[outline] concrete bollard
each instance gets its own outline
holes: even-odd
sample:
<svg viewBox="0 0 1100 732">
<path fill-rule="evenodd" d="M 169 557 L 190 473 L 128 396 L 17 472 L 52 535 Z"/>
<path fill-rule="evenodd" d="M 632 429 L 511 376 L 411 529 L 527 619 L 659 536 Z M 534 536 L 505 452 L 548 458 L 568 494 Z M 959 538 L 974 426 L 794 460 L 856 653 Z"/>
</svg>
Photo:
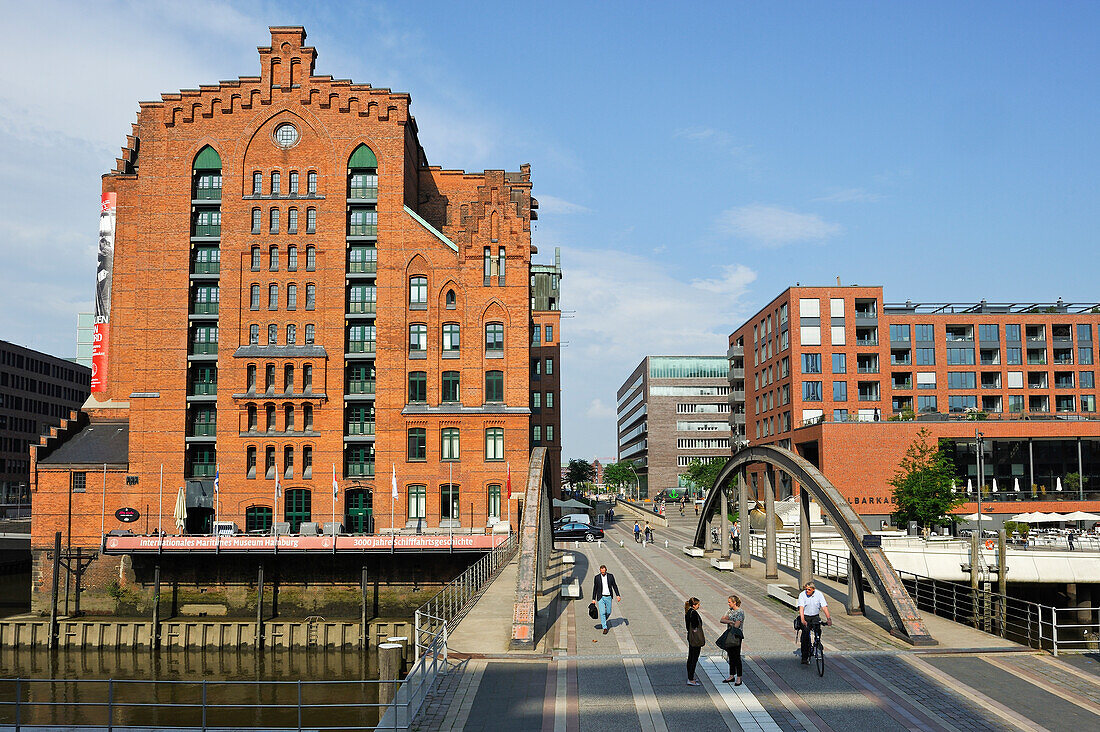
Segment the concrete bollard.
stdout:
<svg viewBox="0 0 1100 732">
<path fill-rule="evenodd" d="M 602 549 L 603 547 L 602 540 L 599 540 L 598 543 L 598 547 Z"/>
<path fill-rule="evenodd" d="M 623 540 L 620 540 L 619 545 L 620 543 L 620 548 L 624 548 L 625 545 Z"/>
<path fill-rule="evenodd" d="M 403 636 L 390 636 L 386 638 L 386 643 L 396 643 L 402 647 L 402 653 L 401 655 L 403 663 L 402 671 L 406 668 L 409 662 L 409 648 L 408 639 Z"/>
<path fill-rule="evenodd" d="M 667 538 L 664 543 L 665 548 L 667 549 L 669 545 Z"/>
<path fill-rule="evenodd" d="M 402 644 L 396 643 L 383 643 L 378 646 L 379 670 L 379 697 L 379 703 L 386 704 L 392 702 L 396 695 L 399 684 L 402 653 Z"/>
</svg>

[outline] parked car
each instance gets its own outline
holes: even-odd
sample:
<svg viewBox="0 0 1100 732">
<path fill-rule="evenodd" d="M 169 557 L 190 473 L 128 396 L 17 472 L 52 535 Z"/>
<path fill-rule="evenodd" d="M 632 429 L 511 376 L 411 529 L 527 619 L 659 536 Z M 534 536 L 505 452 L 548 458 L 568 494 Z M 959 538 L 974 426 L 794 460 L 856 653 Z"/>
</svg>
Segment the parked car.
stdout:
<svg viewBox="0 0 1100 732">
<path fill-rule="evenodd" d="M 554 527 L 552 533 L 553 540 L 584 540 L 588 542 L 593 542 L 604 537 L 604 532 L 601 528 L 595 527 L 582 523 L 573 522 Z"/>
<path fill-rule="evenodd" d="M 588 514 L 577 513 L 573 513 L 561 517 L 554 522 L 554 527 L 561 525 L 572 523 L 576 523 L 591 524 L 592 522 Z"/>
</svg>

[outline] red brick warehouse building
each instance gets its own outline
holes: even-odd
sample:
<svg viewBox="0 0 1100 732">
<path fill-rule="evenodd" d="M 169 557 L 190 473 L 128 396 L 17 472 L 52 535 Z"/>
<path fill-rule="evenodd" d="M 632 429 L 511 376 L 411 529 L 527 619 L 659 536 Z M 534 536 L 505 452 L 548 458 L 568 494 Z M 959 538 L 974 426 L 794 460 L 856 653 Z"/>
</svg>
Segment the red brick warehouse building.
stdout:
<svg viewBox="0 0 1100 732">
<path fill-rule="evenodd" d="M 248 531 L 269 531 L 274 519 L 295 533 L 308 523 L 342 522 L 348 532 L 390 531 L 414 527 L 427 532 L 476 531 L 505 517 L 508 470 L 517 495 L 525 484 L 535 423 L 541 444 L 560 443 L 559 431 L 544 431 L 559 403 L 556 357 L 542 353 L 559 339 L 557 313 L 534 311 L 531 221 L 538 218 L 528 164 L 513 172 L 467 173 L 428 165 L 406 94 L 314 74 L 315 55 L 301 27 L 272 27 L 270 47 L 260 47 L 260 75 L 163 95 L 160 101 L 143 103 L 116 169 L 103 177 L 105 219 L 100 236 L 113 234 L 113 260 L 106 265 L 107 304 L 97 318 L 107 346 L 97 360 L 92 395 L 82 412 L 36 450 L 33 545 L 41 549 L 61 530 L 73 545 L 99 546 L 101 531 L 125 527 L 112 515 L 120 507 L 135 507 L 143 516 L 129 528 L 175 532 L 173 509 L 177 490 L 186 485 L 186 531 L 209 534 L 214 513 Z M 530 369 L 535 359 L 555 379 L 538 382 L 540 413 L 533 423 Z M 390 500 L 394 474 L 399 498 Z"/>
<path fill-rule="evenodd" d="M 797 287 L 788 288 L 729 337 L 731 397 L 750 444 L 773 444 L 793 450 L 820 468 L 860 513 L 882 520 L 893 511 L 890 481 L 904 453 L 921 429 L 951 442 L 958 489 L 964 492 L 967 481 L 978 491 L 976 430 L 983 434 L 985 509 L 1005 516 L 1028 511 L 1100 510 L 1100 425 L 1096 405 L 1097 344 L 1100 339 L 1100 308 L 1094 303 L 885 303 L 881 287 Z M 963 509 L 968 514 L 977 509 L 976 492 Z M 793 487 L 786 483 L 780 493 L 788 495 Z"/>
</svg>

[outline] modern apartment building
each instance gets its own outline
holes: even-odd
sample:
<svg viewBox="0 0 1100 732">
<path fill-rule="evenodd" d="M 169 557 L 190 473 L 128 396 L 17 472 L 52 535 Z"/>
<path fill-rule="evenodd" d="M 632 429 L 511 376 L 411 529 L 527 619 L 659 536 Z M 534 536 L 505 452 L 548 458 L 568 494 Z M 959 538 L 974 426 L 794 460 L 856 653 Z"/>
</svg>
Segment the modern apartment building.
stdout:
<svg viewBox="0 0 1100 732">
<path fill-rule="evenodd" d="M 731 443 L 728 367 L 726 358 L 719 356 L 647 356 L 631 373 L 617 392 L 618 461 L 632 461 L 637 474 L 640 497 L 651 497 L 663 490 L 689 486 L 682 474 L 694 458 L 706 461 L 729 459 Z"/>
<path fill-rule="evenodd" d="M 730 378 L 736 395 L 744 384 L 744 399 L 733 404 L 734 413 L 744 409 L 747 439 L 752 444 L 774 444 L 795 450 L 823 470 L 862 514 L 884 515 L 891 512 L 889 483 L 903 453 L 923 427 L 933 438 L 950 440 L 960 490 L 978 490 L 976 432 L 982 432 L 985 490 L 996 512 L 1020 513 L 1020 502 L 1050 502 L 1055 508 L 1028 506 L 1027 510 L 1073 510 L 1078 507 L 1100 508 L 1100 422 L 1097 418 L 1095 377 L 1100 306 L 1095 303 L 885 303 L 881 287 L 839 286 L 788 288 L 729 337 Z"/>
<path fill-rule="evenodd" d="M 0 505 L 29 505 L 31 494 L 30 446 L 38 442 L 39 438 L 80 408 L 89 394 L 90 382 L 90 369 L 65 359 L 59 358 L 0 340 Z"/>
<path fill-rule="evenodd" d="M 341 522 L 347 531 L 480 531 L 506 515 L 505 488 L 510 471 L 516 493 L 524 485 L 534 430 L 540 428 L 536 444 L 560 445 L 557 345 L 560 335 L 556 295 L 541 298 L 528 277 L 545 278 L 555 294 L 561 277 L 559 265 L 532 271 L 531 221 L 538 216 L 528 167 L 471 173 L 432 166 L 420 144 L 409 95 L 314 73 L 315 55 L 301 27 L 272 27 L 270 46 L 260 48 L 260 74 L 170 94 L 142 105 L 115 169 L 103 177 L 93 390 L 81 416 L 39 447 L 32 475 L 46 510 L 34 518 L 33 543 L 38 548 L 67 526 L 69 489 L 90 470 L 104 473 L 107 530 L 123 527 L 112 515 L 121 506 L 159 512 L 152 525 L 173 526 L 173 499 L 185 487 L 187 533 L 209 533 L 213 516 L 259 533 L 283 522 L 293 534 L 305 523 Z M 72 545 L 99 545 L 101 520 L 100 491 L 73 496 Z M 532 420 L 532 365 L 541 363 L 540 419 Z M 542 340 L 531 348 L 536 327 Z"/>
<path fill-rule="evenodd" d="M 531 345 L 530 381 L 531 411 L 531 445 L 547 447 L 546 471 L 550 478 L 552 496 L 559 496 L 561 491 L 561 417 L 562 411 L 560 387 L 561 346 L 560 313 L 562 273 L 559 248 L 555 248 L 553 265 L 534 264 L 530 265 Z"/>
</svg>

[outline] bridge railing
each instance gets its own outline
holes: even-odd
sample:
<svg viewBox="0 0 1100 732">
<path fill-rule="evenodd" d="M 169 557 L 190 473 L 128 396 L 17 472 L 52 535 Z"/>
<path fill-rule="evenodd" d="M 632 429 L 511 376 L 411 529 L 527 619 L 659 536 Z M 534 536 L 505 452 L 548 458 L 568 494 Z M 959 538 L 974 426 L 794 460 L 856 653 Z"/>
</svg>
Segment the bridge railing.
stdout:
<svg viewBox="0 0 1100 732">
<path fill-rule="evenodd" d="M 919 610 L 1037 649 L 1049 651 L 1056 655 L 1069 652 L 1095 652 L 1100 649 L 1100 623 L 1092 619 L 1100 617 L 1100 608 L 1060 608 L 1015 598 L 981 587 L 976 590 L 966 585 L 928 577 L 900 570 L 895 570 Z M 847 557 L 821 551 L 813 550 L 814 575 L 847 582 Z M 797 570 L 800 560 L 798 542 L 776 542 L 777 564 Z M 749 537 L 751 553 L 762 557 L 766 547 L 764 537 L 754 534 Z"/>
<path fill-rule="evenodd" d="M 485 555 L 442 589 L 416 611 L 414 618 L 414 640 L 417 656 L 428 649 L 442 628 L 453 629 L 475 603 L 483 590 L 513 558 L 519 546 L 518 535 L 512 532 L 503 543 Z"/>
</svg>

